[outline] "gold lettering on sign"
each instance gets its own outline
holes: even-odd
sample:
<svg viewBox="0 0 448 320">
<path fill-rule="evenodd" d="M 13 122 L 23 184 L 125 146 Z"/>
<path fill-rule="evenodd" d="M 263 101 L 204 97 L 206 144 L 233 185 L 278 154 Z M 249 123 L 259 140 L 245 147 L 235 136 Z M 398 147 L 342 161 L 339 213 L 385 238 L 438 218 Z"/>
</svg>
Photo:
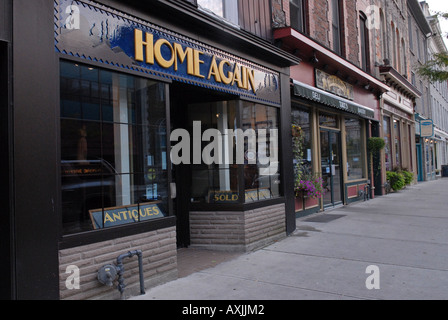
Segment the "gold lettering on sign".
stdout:
<svg viewBox="0 0 448 320">
<path fill-rule="evenodd" d="M 354 90 L 353 86 L 346 82 L 333 75 L 328 74 L 323 71 L 316 69 L 316 87 L 326 91 L 348 99 L 353 100 L 354 98 Z"/>
<path fill-rule="evenodd" d="M 212 56 L 210 64 L 208 67 L 208 72 L 207 76 L 201 74 L 201 66 L 205 64 L 203 58 L 204 52 L 189 47 L 185 48 L 180 44 L 175 42 L 171 43 L 166 39 L 159 39 L 154 42 L 154 36 L 150 33 L 144 33 L 140 30 L 134 29 L 135 43 L 135 61 L 142 62 L 152 65 L 156 63 L 162 68 L 167 69 L 173 67 L 174 71 L 179 71 L 179 66 L 185 63 L 187 74 L 202 79 L 212 80 L 212 77 L 215 82 L 231 86 L 236 86 L 241 89 L 256 92 L 255 77 L 255 71 L 239 64 L 235 62 L 233 63 L 223 58 L 218 64 L 216 56 Z"/>
</svg>

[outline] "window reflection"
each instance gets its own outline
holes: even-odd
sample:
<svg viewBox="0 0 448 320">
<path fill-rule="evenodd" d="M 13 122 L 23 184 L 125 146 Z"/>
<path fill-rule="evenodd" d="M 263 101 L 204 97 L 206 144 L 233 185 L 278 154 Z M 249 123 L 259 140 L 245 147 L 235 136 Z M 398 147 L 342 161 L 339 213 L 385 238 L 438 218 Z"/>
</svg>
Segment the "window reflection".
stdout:
<svg viewBox="0 0 448 320">
<path fill-rule="evenodd" d="M 364 142 L 362 130 L 362 125 L 360 119 L 345 119 L 346 135 L 347 162 L 347 172 L 348 180 L 355 180 L 365 178 L 364 169 L 365 162 L 364 151 Z"/>
<path fill-rule="evenodd" d="M 197 0 L 199 7 L 206 9 L 210 11 L 214 14 L 227 20 L 233 23 L 238 25 L 239 21 L 238 20 L 238 1 L 232 0 Z"/>
<path fill-rule="evenodd" d="M 168 214 L 168 191 L 165 98 L 165 86 L 158 82 L 68 62 L 61 62 L 61 161 L 63 218 L 64 234 L 71 234 L 106 227 L 100 222 L 107 217 L 110 227 L 131 222 L 122 220 L 126 217 L 125 212 L 131 212 L 144 204 L 154 202 L 164 215 Z M 114 216 L 111 207 L 117 211 Z"/>
<path fill-rule="evenodd" d="M 244 141 L 246 145 L 244 149 L 246 150 L 244 170 L 245 198 L 245 203 L 275 198 L 280 196 L 280 164 L 279 159 L 278 126 L 278 109 L 266 106 L 248 102 L 244 102 L 242 112 L 242 128 L 244 131 L 253 129 L 256 134 L 256 154 L 251 154 L 251 149 L 247 144 L 248 140 Z M 250 164 L 255 157 L 257 164 Z"/>
<path fill-rule="evenodd" d="M 201 126 L 202 134 L 209 129 L 217 129 L 221 135 L 222 149 L 220 161 L 214 162 L 209 165 L 201 161 L 201 164 L 192 164 L 192 182 L 191 186 L 192 198 L 192 203 L 207 203 L 211 204 L 222 203 L 240 203 L 239 189 L 238 166 L 236 162 L 235 145 L 230 145 L 230 141 L 227 135 L 229 131 L 233 132 L 237 129 L 236 116 L 236 101 L 219 101 L 217 102 L 203 103 L 193 104 L 189 105 L 189 118 L 187 123 L 200 122 Z M 205 149 L 210 142 L 208 141 L 202 141 L 201 151 Z M 189 132 L 192 132 L 192 127 Z"/>
<path fill-rule="evenodd" d="M 313 176 L 312 159 L 312 151 L 311 130 L 310 126 L 311 122 L 310 116 L 310 112 L 301 108 L 297 105 L 293 105 L 292 114 L 292 123 L 293 145 L 293 157 L 295 181 L 299 181 L 303 179 L 307 179 Z"/>
</svg>

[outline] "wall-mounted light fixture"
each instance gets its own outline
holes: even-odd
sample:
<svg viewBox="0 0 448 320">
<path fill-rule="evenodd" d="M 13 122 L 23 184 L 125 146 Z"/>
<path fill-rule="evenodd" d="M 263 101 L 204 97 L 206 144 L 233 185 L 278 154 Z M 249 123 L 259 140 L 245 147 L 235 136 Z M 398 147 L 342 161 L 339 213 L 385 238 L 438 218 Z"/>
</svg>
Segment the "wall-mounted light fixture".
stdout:
<svg viewBox="0 0 448 320">
<path fill-rule="evenodd" d="M 313 51 L 313 56 L 314 57 L 310 58 L 310 62 L 314 64 L 320 63 L 319 62 L 319 61 L 316 54 L 316 51 Z"/>
</svg>

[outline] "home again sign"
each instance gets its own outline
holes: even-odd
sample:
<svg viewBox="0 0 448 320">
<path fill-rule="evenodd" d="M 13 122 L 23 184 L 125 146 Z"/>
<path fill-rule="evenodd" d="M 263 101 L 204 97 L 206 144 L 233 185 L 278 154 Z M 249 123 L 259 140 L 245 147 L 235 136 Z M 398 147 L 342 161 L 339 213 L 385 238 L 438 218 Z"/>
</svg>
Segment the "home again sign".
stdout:
<svg viewBox="0 0 448 320">
<path fill-rule="evenodd" d="M 271 70 L 231 54 L 194 40 L 105 6 L 89 1 L 55 0 L 55 48 L 58 53 L 120 68 L 139 72 L 159 77 L 205 87 L 234 94 L 267 103 L 281 105 L 279 78 L 279 74 Z"/>
</svg>

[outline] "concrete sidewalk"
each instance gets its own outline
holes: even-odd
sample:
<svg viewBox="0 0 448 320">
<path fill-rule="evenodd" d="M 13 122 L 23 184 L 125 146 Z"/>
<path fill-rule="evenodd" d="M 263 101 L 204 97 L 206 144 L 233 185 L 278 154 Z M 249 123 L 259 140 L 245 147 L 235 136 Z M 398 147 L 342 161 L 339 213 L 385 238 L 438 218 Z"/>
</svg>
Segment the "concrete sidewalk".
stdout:
<svg viewBox="0 0 448 320">
<path fill-rule="evenodd" d="M 291 300 L 382 299 L 395 300 L 448 299 L 448 178 L 409 187 L 400 192 L 297 220 L 297 231 L 285 239 L 255 252 L 240 255 L 231 260 L 149 290 L 146 295 L 133 298 L 133 300 Z M 379 275 L 380 289 L 367 289 L 365 280 L 374 275 Z M 377 265 L 379 273 L 365 273 L 369 265 Z"/>
</svg>

